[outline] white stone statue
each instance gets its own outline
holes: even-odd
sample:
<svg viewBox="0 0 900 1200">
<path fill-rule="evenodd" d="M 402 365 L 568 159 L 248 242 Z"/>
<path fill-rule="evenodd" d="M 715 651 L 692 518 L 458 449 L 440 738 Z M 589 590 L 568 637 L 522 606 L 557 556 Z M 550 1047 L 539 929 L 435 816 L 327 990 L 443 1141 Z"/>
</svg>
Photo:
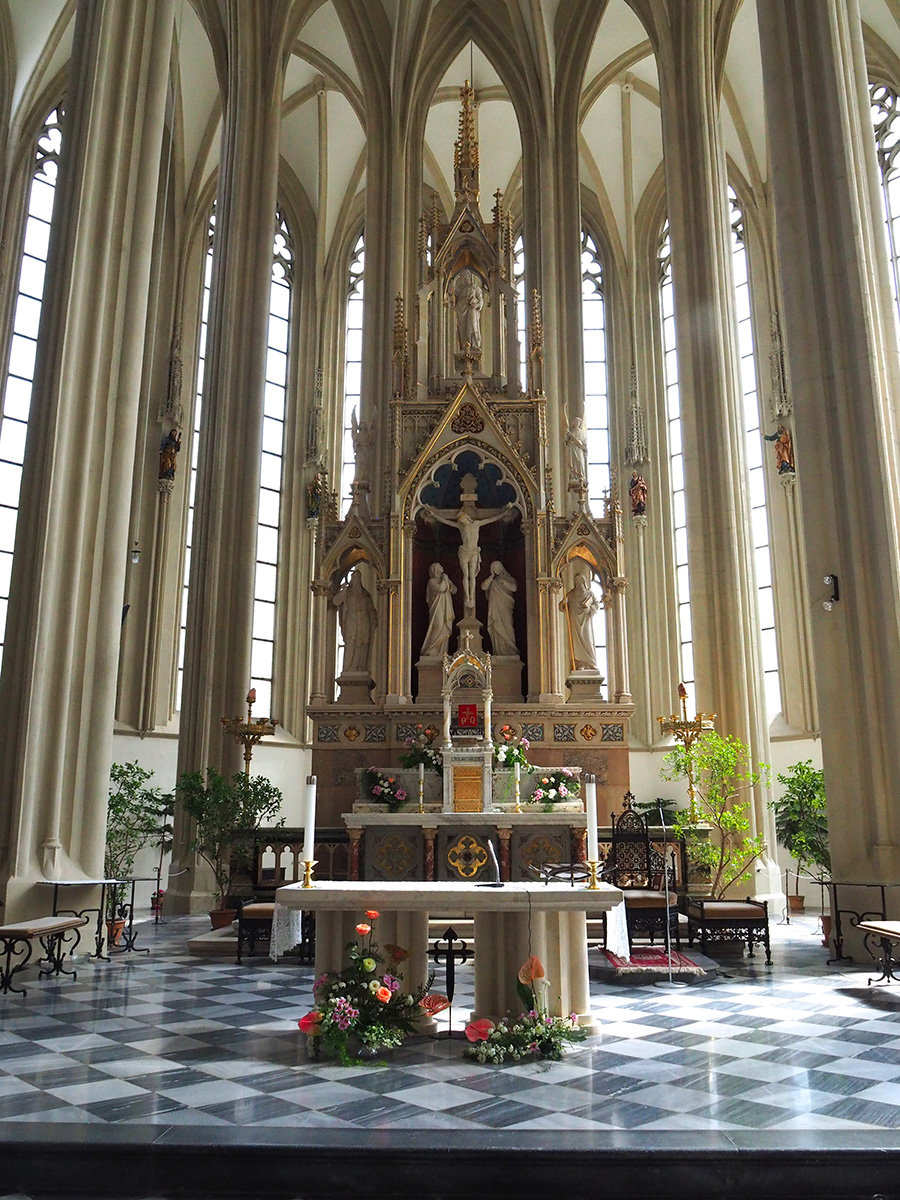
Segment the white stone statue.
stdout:
<svg viewBox="0 0 900 1200">
<path fill-rule="evenodd" d="M 428 626 L 421 650 L 421 657 L 443 657 L 447 652 L 455 614 L 452 597 L 457 592 L 457 588 L 446 574 L 440 563 L 433 563 L 429 569 L 429 579 L 426 590 L 426 600 L 430 614 Z"/>
<path fill-rule="evenodd" d="M 465 349 L 467 344 L 474 350 L 480 350 L 482 346 L 481 325 L 481 311 L 484 306 L 484 293 L 478 278 L 475 273 L 467 268 L 458 274 L 454 286 L 456 305 L 457 326 L 460 349 Z"/>
<path fill-rule="evenodd" d="M 601 608 L 601 603 L 594 595 L 587 580 L 583 574 L 577 574 L 573 584 L 560 605 L 561 610 L 567 612 L 570 634 L 571 654 L 573 662 L 573 669 L 597 670 L 596 653 L 594 642 L 592 623 L 593 616 Z"/>
<path fill-rule="evenodd" d="M 337 609 L 344 648 L 342 674 L 357 672 L 368 672 L 370 648 L 377 617 L 375 606 L 358 570 L 354 570 L 332 600 Z"/>
<path fill-rule="evenodd" d="M 487 630 L 491 639 L 492 653 L 496 656 L 518 656 L 513 625 L 514 595 L 518 587 L 515 580 L 500 561 L 496 560 L 491 564 L 489 577 L 482 583 L 482 590 L 487 593 L 488 605 Z"/>
<path fill-rule="evenodd" d="M 453 516 L 427 505 L 423 505 L 424 511 L 437 520 L 458 529 L 461 539 L 458 555 L 462 574 L 464 610 L 475 610 L 475 586 L 481 563 L 481 554 L 479 544 L 479 527 L 497 520 L 513 507 L 513 502 L 508 502 L 504 508 L 497 510 L 490 510 L 488 515 L 481 517 L 475 515 L 480 511 L 471 504 L 465 503 Z"/>
<path fill-rule="evenodd" d="M 585 421 L 583 417 L 576 417 L 570 423 L 565 436 L 565 440 L 568 450 L 568 484 L 585 484 L 587 480 L 587 438 Z"/>
<path fill-rule="evenodd" d="M 368 422 L 358 422 L 355 407 L 351 415 L 351 434 L 355 457 L 355 482 L 368 484 L 372 483 L 372 451 L 375 441 L 376 429 L 374 419 Z"/>
</svg>

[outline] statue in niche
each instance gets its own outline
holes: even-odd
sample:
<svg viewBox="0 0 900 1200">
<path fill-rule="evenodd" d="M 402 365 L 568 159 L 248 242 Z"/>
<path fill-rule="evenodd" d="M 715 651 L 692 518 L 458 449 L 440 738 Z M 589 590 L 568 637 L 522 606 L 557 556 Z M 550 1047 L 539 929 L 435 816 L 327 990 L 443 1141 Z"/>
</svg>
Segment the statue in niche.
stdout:
<svg viewBox="0 0 900 1200">
<path fill-rule="evenodd" d="M 484 292 L 477 275 L 467 267 L 458 274 L 454 286 L 458 335 L 460 348 L 464 349 L 468 346 L 474 350 L 480 350 L 482 346 L 481 325 L 481 312 L 484 306 Z"/>
<path fill-rule="evenodd" d="M 779 474 L 794 473 L 795 469 L 792 433 L 780 422 L 776 432 L 770 435 L 764 435 L 764 440 L 774 442 L 775 448 L 776 467 Z"/>
<path fill-rule="evenodd" d="M 368 422 L 358 422 L 355 407 L 351 415 L 351 434 L 355 457 L 355 483 L 371 484 L 372 475 L 372 452 L 375 440 L 376 430 L 374 418 Z"/>
<path fill-rule="evenodd" d="M 491 641 L 493 655 L 517 657 L 518 653 L 513 626 L 514 594 L 518 588 L 515 580 L 500 561 L 496 560 L 491 563 L 489 577 L 482 583 L 482 590 L 487 593 L 488 601 L 487 628 Z"/>
<path fill-rule="evenodd" d="M 375 606 L 358 570 L 354 570 L 332 600 L 337 610 L 344 647 L 342 674 L 357 672 L 368 672 L 370 647 L 377 618 Z"/>
<path fill-rule="evenodd" d="M 583 417 L 576 417 L 570 422 L 565 436 L 565 440 L 568 451 L 568 463 L 569 487 L 586 485 L 587 477 L 587 438 L 585 421 Z"/>
<path fill-rule="evenodd" d="M 163 480 L 175 480 L 177 456 L 181 448 L 181 432 L 174 426 L 161 441 L 159 456 L 159 466 L 158 479 Z"/>
<path fill-rule="evenodd" d="M 480 526 L 496 521 L 514 507 L 510 501 L 500 510 L 478 510 L 471 501 L 466 501 L 453 516 L 427 505 L 423 505 L 423 510 L 430 516 L 444 524 L 457 528 L 461 539 L 458 556 L 462 574 L 464 609 L 471 611 L 475 606 L 475 589 L 477 577 L 481 566 L 481 553 L 479 545 L 479 530 Z M 479 517 L 478 512 L 487 514 Z"/>
<path fill-rule="evenodd" d="M 429 610 L 429 622 L 421 651 L 421 657 L 442 657 L 447 653 L 454 617 L 454 610 L 452 596 L 456 594 L 457 589 L 445 572 L 440 563 L 433 563 L 429 569 L 429 579 L 426 590 L 426 600 Z"/>
<path fill-rule="evenodd" d="M 629 489 L 632 511 L 632 516 L 645 516 L 648 488 L 645 479 L 637 471 L 633 471 Z"/>
<path fill-rule="evenodd" d="M 593 617 L 601 607 L 601 603 L 593 593 L 586 577 L 579 572 L 575 578 L 572 588 L 568 591 L 560 605 L 560 610 L 567 613 L 570 633 L 570 644 L 573 669 L 597 671 L 596 652 L 594 644 L 592 623 Z"/>
</svg>

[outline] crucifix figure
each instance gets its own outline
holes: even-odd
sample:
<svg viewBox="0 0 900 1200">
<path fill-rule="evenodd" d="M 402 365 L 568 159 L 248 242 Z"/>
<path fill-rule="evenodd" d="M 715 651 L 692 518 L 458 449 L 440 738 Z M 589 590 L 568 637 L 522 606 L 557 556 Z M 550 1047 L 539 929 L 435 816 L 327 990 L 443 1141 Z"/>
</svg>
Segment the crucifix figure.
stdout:
<svg viewBox="0 0 900 1200">
<path fill-rule="evenodd" d="M 460 544 L 458 555 L 462 576 L 464 613 L 472 613 L 475 607 L 476 583 L 481 564 L 481 553 L 479 545 L 479 526 L 497 521 L 506 515 L 514 506 L 511 501 L 500 509 L 478 509 L 475 505 L 477 482 L 472 474 L 466 474 L 461 481 L 461 507 L 457 510 L 440 510 L 426 504 L 422 509 L 432 518 L 457 529 L 460 535 Z"/>
</svg>

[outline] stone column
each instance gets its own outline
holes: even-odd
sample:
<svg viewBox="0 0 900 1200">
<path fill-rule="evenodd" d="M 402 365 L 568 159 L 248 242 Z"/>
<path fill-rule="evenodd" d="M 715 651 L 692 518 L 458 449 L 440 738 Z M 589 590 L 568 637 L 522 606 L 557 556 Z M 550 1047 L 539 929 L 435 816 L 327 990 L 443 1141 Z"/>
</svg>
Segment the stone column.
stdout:
<svg viewBox="0 0 900 1200">
<path fill-rule="evenodd" d="M 814 489 L 804 509 L 803 530 L 834 879 L 900 881 L 900 822 L 896 801 L 897 746 L 900 741 L 900 628 L 900 554 L 896 538 L 898 479 L 895 409 L 900 383 L 859 9 L 856 1 L 763 0 L 758 7 L 779 255 L 788 268 L 783 273 L 783 325 L 792 385 L 800 502 L 808 479 Z M 840 599 L 829 612 L 822 608 L 831 591 L 823 576 L 839 577 Z"/>
<path fill-rule="evenodd" d="M 80 5 L 76 18 L 65 129 L 32 402 L 0 693 L 7 718 L 0 729 L 0 895 L 4 895 L 6 921 L 46 911 L 47 895 L 33 886 L 36 878 L 92 877 L 102 873 L 119 644 L 128 547 L 128 528 L 161 150 L 174 14 L 172 0 L 153 0 L 137 5 L 100 0 Z"/>
<path fill-rule="evenodd" d="M 724 152 L 721 137 L 715 55 L 715 5 L 702 0 L 669 8 L 671 43 L 660 56 L 663 132 L 672 258 L 687 505 L 695 678 L 698 709 L 718 712 L 717 730 L 748 743 L 753 761 L 768 761 L 768 728 L 764 706 L 752 549 L 747 508 L 741 411 Z M 760 785 L 754 793 L 750 814 L 753 833 L 763 833 L 770 848 L 775 846 L 773 818 L 767 807 L 768 789 Z M 757 874 L 756 889 L 761 895 L 781 893 L 780 877 L 772 855 Z"/>
<path fill-rule="evenodd" d="M 201 439 L 187 625 L 178 771 L 215 768 L 228 775 L 240 769 L 240 750 L 235 740 L 222 732 L 220 717 L 237 710 L 249 684 L 266 345 L 278 171 L 279 138 L 285 57 L 274 0 L 245 5 L 241 0 L 226 0 L 224 7 L 226 78 L 221 163 L 219 170 Z M 174 865 L 190 868 L 170 891 L 176 910 L 185 908 L 195 887 L 189 821 L 176 817 Z M 195 907 L 202 907 L 206 897 L 197 895 Z"/>
</svg>

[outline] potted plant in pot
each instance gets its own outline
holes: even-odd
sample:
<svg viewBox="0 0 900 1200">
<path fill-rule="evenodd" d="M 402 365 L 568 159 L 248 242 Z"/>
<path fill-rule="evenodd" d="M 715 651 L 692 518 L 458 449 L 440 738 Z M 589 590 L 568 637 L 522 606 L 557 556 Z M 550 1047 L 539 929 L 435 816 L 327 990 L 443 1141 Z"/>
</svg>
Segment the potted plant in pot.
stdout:
<svg viewBox="0 0 900 1200">
<path fill-rule="evenodd" d="M 236 876 L 249 864 L 252 844 L 248 835 L 277 813 L 282 803 L 281 791 L 265 777 L 236 773 L 230 780 L 208 767 L 205 778 L 200 772 L 184 772 L 176 785 L 176 796 L 196 825 L 191 847 L 209 864 L 214 876 L 214 900 L 219 906 L 209 913 L 213 929 L 229 924 L 234 920 L 236 909 L 226 907 Z"/>
<path fill-rule="evenodd" d="M 680 744 L 665 756 L 661 775 L 667 781 L 684 780 L 693 774 L 698 823 L 691 822 L 687 812 L 679 810 L 672 832 L 685 840 L 689 871 L 695 876 L 708 881 L 708 896 L 714 900 L 722 899 L 730 887 L 746 882 L 750 878 L 755 860 L 767 849 L 762 835 L 750 836 L 749 800 L 741 800 L 769 771 L 765 764 L 751 765 L 749 749 L 740 739 L 711 731 L 704 734 L 688 748 Z M 708 830 L 700 831 L 697 825 L 706 825 Z"/>
<path fill-rule="evenodd" d="M 136 856 L 141 849 L 152 845 L 164 853 L 171 848 L 172 832 L 173 796 L 162 794 L 158 788 L 145 786 L 154 774 L 136 762 L 121 764 L 116 762 L 111 765 L 104 861 L 104 872 L 107 879 L 126 880 L 133 874 Z M 110 888 L 107 897 L 107 924 L 109 941 L 116 945 L 119 941 L 127 914 L 127 908 L 122 902 L 115 888 Z"/>
<path fill-rule="evenodd" d="M 775 817 L 775 829 L 778 842 L 797 862 L 796 891 L 787 897 L 791 911 L 803 911 L 803 898 L 800 894 L 800 875 L 804 868 L 816 867 L 820 876 L 831 868 L 828 835 L 824 772 L 813 767 L 811 759 L 794 764 L 783 774 L 777 775 L 777 781 L 785 787 L 782 795 L 769 803 Z"/>
</svg>

